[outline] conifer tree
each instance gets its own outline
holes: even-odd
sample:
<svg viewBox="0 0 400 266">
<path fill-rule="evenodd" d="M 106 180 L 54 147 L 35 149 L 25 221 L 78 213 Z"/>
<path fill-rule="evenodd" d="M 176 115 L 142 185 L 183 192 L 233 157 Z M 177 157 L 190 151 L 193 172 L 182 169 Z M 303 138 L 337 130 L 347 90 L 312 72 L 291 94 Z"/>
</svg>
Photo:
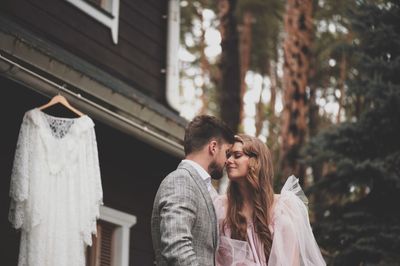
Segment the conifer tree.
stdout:
<svg viewBox="0 0 400 266">
<path fill-rule="evenodd" d="M 400 1 L 378 1 L 358 0 L 352 15 L 352 25 L 356 38 L 354 44 L 354 52 L 357 56 L 356 76 L 350 85 L 345 104 L 354 104 L 360 112 L 349 121 L 332 128 L 316 137 L 311 141 L 308 151 L 311 163 L 324 163 L 325 173 L 308 192 L 318 196 L 319 201 L 312 206 L 317 218 L 314 228 L 318 243 L 326 252 L 327 264 L 336 265 L 396 265 L 400 260 L 400 211 L 397 205 L 400 199 L 400 38 Z"/>
</svg>

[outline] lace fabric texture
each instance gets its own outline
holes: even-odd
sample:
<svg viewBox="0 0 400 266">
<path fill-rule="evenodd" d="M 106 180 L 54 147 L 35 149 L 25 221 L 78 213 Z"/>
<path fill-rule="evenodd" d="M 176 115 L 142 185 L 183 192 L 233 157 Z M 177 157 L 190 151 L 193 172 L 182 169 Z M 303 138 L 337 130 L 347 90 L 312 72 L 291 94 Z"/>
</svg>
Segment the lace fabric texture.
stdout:
<svg viewBox="0 0 400 266">
<path fill-rule="evenodd" d="M 11 201 L 9 215 L 9 219 L 15 228 L 21 229 L 21 240 L 18 266 L 50 266 L 85 265 L 85 247 L 92 244 L 92 234 L 96 234 L 96 221 L 99 216 L 99 207 L 102 202 L 102 191 L 96 141 L 93 121 L 87 116 L 71 119 L 49 116 L 37 109 L 26 112 L 21 126 L 16 149 L 10 188 Z"/>
<path fill-rule="evenodd" d="M 214 202 L 218 220 L 220 237 L 220 243 L 216 255 L 216 266 L 263 266 L 267 265 L 274 266 L 286 266 L 296 265 L 313 266 L 326 265 L 312 232 L 308 216 L 307 206 L 308 201 L 303 191 L 300 186 L 296 177 L 290 176 L 283 187 L 279 196 L 275 198 L 271 222 L 269 228 L 273 236 L 273 241 L 270 255 L 267 261 L 265 257 L 262 244 L 258 238 L 252 223 L 248 223 L 247 234 L 248 241 L 235 240 L 230 238 L 230 232 L 229 228 L 223 228 L 223 221 L 226 216 L 227 200 L 226 195 L 218 196 Z"/>
</svg>

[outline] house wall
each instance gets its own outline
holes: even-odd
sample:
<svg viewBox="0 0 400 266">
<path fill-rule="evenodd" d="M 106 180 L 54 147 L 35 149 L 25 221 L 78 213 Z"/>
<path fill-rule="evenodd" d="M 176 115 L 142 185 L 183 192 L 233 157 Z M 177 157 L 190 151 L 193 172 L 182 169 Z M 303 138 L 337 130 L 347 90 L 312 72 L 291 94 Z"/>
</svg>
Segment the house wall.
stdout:
<svg viewBox="0 0 400 266">
<path fill-rule="evenodd" d="M 4 16 L 33 32 L 36 35 L 63 48 L 131 85 L 136 89 L 165 104 L 165 75 L 161 70 L 165 68 L 166 40 L 167 22 L 164 15 L 167 14 L 167 7 L 168 1 L 120 0 L 119 38 L 116 46 L 112 41 L 110 30 L 68 2 L 61 0 L 57 1 L 49 0 L 34 1 L 30 0 L 3 0 L 0 4 L 0 15 Z"/>
</svg>

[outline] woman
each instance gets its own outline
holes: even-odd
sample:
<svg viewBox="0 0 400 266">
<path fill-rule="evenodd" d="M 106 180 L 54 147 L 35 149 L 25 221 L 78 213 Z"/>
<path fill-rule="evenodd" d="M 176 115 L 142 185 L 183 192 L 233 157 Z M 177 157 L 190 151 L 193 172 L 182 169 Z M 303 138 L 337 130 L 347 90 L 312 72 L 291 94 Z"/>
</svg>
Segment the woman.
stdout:
<svg viewBox="0 0 400 266">
<path fill-rule="evenodd" d="M 218 196 L 214 202 L 219 224 L 220 239 L 216 257 L 217 265 L 225 266 L 232 265 L 239 266 L 271 265 L 325 265 L 319 249 L 312 232 L 308 218 L 306 198 L 298 183 L 298 179 L 293 176 L 289 177 L 279 195 L 273 193 L 273 173 L 271 156 L 269 150 L 259 139 L 245 135 L 235 136 L 235 142 L 228 156 L 226 167 L 230 183 L 228 188 L 227 195 Z"/>
</svg>

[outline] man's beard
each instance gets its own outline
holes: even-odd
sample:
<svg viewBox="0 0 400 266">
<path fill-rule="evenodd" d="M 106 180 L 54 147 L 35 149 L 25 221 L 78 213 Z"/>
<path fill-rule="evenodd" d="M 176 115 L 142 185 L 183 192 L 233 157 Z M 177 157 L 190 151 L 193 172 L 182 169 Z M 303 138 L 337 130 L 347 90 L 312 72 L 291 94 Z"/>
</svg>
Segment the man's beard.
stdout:
<svg viewBox="0 0 400 266">
<path fill-rule="evenodd" d="M 209 166 L 208 169 L 208 171 L 212 179 L 214 179 L 218 180 L 222 178 L 223 174 L 223 166 L 219 166 L 216 161 L 212 161 Z"/>
</svg>

